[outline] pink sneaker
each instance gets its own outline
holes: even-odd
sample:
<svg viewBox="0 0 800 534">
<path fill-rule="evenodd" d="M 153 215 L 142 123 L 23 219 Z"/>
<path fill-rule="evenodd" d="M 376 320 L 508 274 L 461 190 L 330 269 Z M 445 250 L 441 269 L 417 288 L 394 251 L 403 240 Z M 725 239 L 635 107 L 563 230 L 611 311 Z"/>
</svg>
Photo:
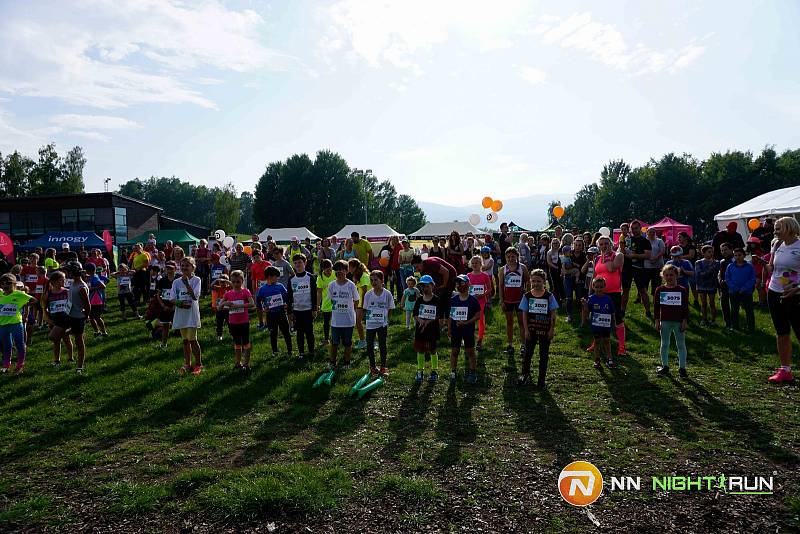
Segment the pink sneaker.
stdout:
<svg viewBox="0 0 800 534">
<path fill-rule="evenodd" d="M 782 368 L 778 368 L 775 374 L 774 374 L 768 378 L 768 382 L 773 383 L 792 382 L 794 379 L 792 372 L 786 370 Z"/>
</svg>

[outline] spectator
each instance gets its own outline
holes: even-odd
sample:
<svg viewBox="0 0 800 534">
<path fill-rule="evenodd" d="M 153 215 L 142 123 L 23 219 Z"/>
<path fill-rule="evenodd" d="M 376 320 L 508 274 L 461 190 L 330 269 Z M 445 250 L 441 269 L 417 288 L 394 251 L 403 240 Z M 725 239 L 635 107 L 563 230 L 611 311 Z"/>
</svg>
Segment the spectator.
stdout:
<svg viewBox="0 0 800 534">
<path fill-rule="evenodd" d="M 760 239 L 762 250 L 769 250 L 770 245 L 774 236 L 775 229 L 774 226 L 774 222 L 772 218 L 768 217 L 761 226 L 752 232 L 751 236 Z"/>
<path fill-rule="evenodd" d="M 772 383 L 792 382 L 794 378 L 791 371 L 792 347 L 790 331 L 794 331 L 795 337 L 800 339 L 800 281 L 800 224 L 792 217 L 782 217 L 775 222 L 774 233 L 778 240 L 771 247 L 770 261 L 766 269 L 770 277 L 768 292 L 768 300 L 771 318 L 776 331 L 778 353 L 781 367 L 768 380 Z"/>
<path fill-rule="evenodd" d="M 361 239 L 359 232 L 352 232 L 351 235 L 352 243 L 352 247 L 356 254 L 356 257 L 366 266 L 370 266 L 374 257 L 371 245 L 366 239 Z"/>
<path fill-rule="evenodd" d="M 715 259 L 722 260 L 722 254 L 720 250 L 720 245 L 723 243 L 728 243 L 732 249 L 739 248 L 745 249 L 745 245 L 742 236 L 737 232 L 738 224 L 734 221 L 732 221 L 727 224 L 726 229 L 718 232 L 713 236 L 712 245 L 714 248 L 714 255 Z"/>
</svg>

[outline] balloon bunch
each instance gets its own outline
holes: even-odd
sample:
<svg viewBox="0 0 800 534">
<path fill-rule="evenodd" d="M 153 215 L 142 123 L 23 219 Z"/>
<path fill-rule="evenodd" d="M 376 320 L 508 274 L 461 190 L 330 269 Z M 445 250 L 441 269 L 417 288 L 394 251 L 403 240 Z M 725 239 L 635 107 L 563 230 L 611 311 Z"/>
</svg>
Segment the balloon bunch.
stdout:
<svg viewBox="0 0 800 534">
<path fill-rule="evenodd" d="M 214 236 L 215 240 L 219 242 L 224 249 L 228 249 L 232 248 L 235 242 L 234 238 L 231 236 L 227 236 L 223 229 L 220 229 L 214 232 Z"/>
<path fill-rule="evenodd" d="M 488 196 L 487 196 L 482 199 L 482 207 L 491 210 L 491 212 L 485 215 L 485 220 L 489 223 L 496 223 L 499 219 L 498 212 L 502 210 L 503 206 L 503 202 L 499 200 L 495 200 Z M 472 213 L 468 220 L 474 227 L 481 223 L 482 218 L 478 213 Z"/>
</svg>

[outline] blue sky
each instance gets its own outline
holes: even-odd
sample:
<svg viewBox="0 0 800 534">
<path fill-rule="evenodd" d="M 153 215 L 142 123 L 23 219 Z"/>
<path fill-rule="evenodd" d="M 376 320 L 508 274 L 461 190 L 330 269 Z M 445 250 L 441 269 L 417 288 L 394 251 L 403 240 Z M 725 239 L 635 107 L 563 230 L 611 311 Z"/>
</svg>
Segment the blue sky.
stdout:
<svg viewBox="0 0 800 534">
<path fill-rule="evenodd" d="M 131 178 L 163 174 L 213 186 L 231 181 L 238 190 L 252 190 L 265 165 L 296 153 L 332 149 L 342 154 L 352 166 L 371 169 L 417 199 L 454 205 L 478 204 L 484 195 L 505 199 L 540 193 L 573 193 L 582 185 L 596 180 L 604 162 L 621 157 L 635 165 L 673 150 L 704 157 L 711 152 L 775 145 L 778 150 L 800 146 L 799 1 L 730 2 L 527 2 L 342 0 L 326 2 L 95 0 L 41 2 L 0 0 L 0 152 L 18 149 L 32 155 L 44 142 L 55 141 L 61 152 L 78 143 L 86 150 L 86 190 L 100 191 L 107 176 L 113 188 Z"/>
</svg>

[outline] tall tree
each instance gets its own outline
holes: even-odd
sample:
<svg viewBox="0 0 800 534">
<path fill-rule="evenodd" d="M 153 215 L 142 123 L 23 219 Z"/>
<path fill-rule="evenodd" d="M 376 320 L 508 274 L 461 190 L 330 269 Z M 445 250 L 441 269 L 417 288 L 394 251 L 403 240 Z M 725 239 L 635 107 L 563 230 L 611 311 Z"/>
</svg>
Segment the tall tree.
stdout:
<svg viewBox="0 0 800 534">
<path fill-rule="evenodd" d="M 2 176 L 0 179 L 0 195 L 4 197 L 19 197 L 29 195 L 29 174 L 35 162 L 16 151 L 6 156 L 2 163 Z"/>
<path fill-rule="evenodd" d="M 236 229 L 236 233 L 249 234 L 257 231 L 253 219 L 254 195 L 248 191 L 243 191 L 239 198 L 239 203 L 240 217 Z"/>
<path fill-rule="evenodd" d="M 75 145 L 67 154 L 61 163 L 61 167 L 60 192 L 64 194 L 74 194 L 83 193 L 85 189 L 83 175 L 83 171 L 87 160 L 85 158 L 81 147 Z"/>
<path fill-rule="evenodd" d="M 219 190 L 216 194 L 214 206 L 215 223 L 214 228 L 219 228 L 232 233 L 235 231 L 240 219 L 240 203 L 234 187 L 230 182 Z"/>
<path fill-rule="evenodd" d="M 52 195 L 61 193 L 61 168 L 62 162 L 60 157 L 55 149 L 55 145 L 51 143 L 43 147 L 39 151 L 39 159 L 33 166 L 29 174 L 30 193 L 35 196 L 46 195 Z"/>
</svg>

